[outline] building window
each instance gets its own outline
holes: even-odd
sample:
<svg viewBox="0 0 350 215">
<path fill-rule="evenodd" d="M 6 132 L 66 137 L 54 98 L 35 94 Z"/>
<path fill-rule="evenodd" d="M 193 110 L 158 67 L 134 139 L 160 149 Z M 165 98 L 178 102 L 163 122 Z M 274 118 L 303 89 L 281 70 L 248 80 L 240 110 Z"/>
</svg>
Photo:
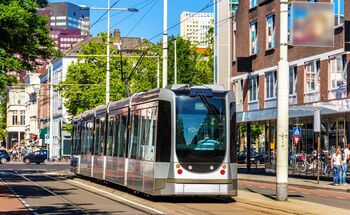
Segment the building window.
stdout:
<svg viewBox="0 0 350 215">
<path fill-rule="evenodd" d="M 253 8 L 258 6 L 259 2 L 258 0 L 250 0 L 250 8 Z"/>
<path fill-rule="evenodd" d="M 20 125 L 25 125 L 25 112 L 26 111 L 22 110 L 20 112 Z"/>
<path fill-rule="evenodd" d="M 243 80 L 237 80 L 235 83 L 235 90 L 234 88 L 235 92 L 236 102 L 238 104 L 243 103 Z"/>
<path fill-rule="evenodd" d="M 344 68 L 344 62 L 345 60 L 342 55 L 339 55 L 332 58 L 329 60 L 329 64 L 330 84 L 330 88 L 333 89 L 337 89 L 344 85 L 345 81 L 346 81 L 345 77 Z"/>
<path fill-rule="evenodd" d="M 274 71 L 275 72 L 270 72 L 266 74 L 265 78 L 266 82 L 266 99 L 268 99 L 275 98 L 276 84 L 276 72 Z"/>
<path fill-rule="evenodd" d="M 339 25 L 343 24 L 344 20 L 344 0 L 333 0 L 334 6 L 335 25 L 335 26 L 339 26 Z"/>
<path fill-rule="evenodd" d="M 18 123 L 18 111 L 17 110 L 13 110 L 12 113 L 12 125 L 17 125 Z"/>
<path fill-rule="evenodd" d="M 289 69 L 289 94 L 292 95 L 296 95 L 297 93 L 297 67 L 295 66 L 291 66 Z"/>
<path fill-rule="evenodd" d="M 249 79 L 249 101 L 254 102 L 252 101 L 257 101 L 258 99 L 258 76 L 254 76 Z"/>
<path fill-rule="evenodd" d="M 319 82 L 320 84 L 319 77 L 320 65 L 320 61 L 314 61 L 307 63 L 305 66 L 306 88 L 306 92 L 309 93 L 319 91 Z"/>
<path fill-rule="evenodd" d="M 266 34 L 267 42 L 267 49 L 271 49 L 275 48 L 275 14 L 271 14 L 267 16 L 267 36 Z"/>
<path fill-rule="evenodd" d="M 257 22 L 255 21 L 250 24 L 250 54 L 256 54 L 258 51 L 258 41 L 257 37 L 258 39 L 257 28 Z"/>
</svg>

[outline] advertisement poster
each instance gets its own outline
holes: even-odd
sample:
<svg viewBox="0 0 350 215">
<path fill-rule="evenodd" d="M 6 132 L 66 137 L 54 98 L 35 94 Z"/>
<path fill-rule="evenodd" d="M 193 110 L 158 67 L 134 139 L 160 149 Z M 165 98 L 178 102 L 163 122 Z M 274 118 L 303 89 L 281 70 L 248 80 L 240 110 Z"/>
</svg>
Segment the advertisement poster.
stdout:
<svg viewBox="0 0 350 215">
<path fill-rule="evenodd" d="M 334 43 L 334 9 L 332 3 L 316 2 L 292 2 L 291 13 L 291 42 L 293 46 L 303 46 L 326 47 L 333 47 Z"/>
</svg>

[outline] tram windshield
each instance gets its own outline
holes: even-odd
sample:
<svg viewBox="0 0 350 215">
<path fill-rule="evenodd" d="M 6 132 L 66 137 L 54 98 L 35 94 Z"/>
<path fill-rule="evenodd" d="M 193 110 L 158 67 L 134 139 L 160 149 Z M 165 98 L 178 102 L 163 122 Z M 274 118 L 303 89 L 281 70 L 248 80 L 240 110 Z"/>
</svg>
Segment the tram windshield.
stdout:
<svg viewBox="0 0 350 215">
<path fill-rule="evenodd" d="M 176 99 L 176 151 L 179 162 L 200 163 L 221 163 L 224 159 L 226 147 L 226 132 L 225 109 L 225 99 L 223 95 L 211 97 L 207 97 L 203 94 L 199 94 L 195 97 L 190 97 L 186 95 L 179 95 Z"/>
</svg>

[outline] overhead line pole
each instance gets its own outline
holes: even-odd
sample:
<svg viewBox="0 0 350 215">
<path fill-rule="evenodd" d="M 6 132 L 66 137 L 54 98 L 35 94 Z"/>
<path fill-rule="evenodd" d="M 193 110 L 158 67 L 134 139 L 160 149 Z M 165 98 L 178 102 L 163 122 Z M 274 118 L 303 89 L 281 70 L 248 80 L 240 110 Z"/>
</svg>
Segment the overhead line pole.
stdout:
<svg viewBox="0 0 350 215">
<path fill-rule="evenodd" d="M 110 100 L 110 0 L 108 0 L 108 6 L 107 11 L 108 9 L 107 18 L 107 57 L 106 74 L 106 104 L 108 104 Z"/>
<path fill-rule="evenodd" d="M 281 201 L 288 201 L 288 152 L 289 112 L 289 74 L 288 51 L 288 0 L 280 0 L 280 60 L 278 64 L 277 83 L 277 153 L 276 176 L 276 200 Z"/>
<path fill-rule="evenodd" d="M 167 80 L 168 54 L 168 44 L 167 25 L 167 1 L 169 0 L 163 0 L 163 42 L 162 40 L 163 48 L 163 73 L 162 82 L 162 86 L 164 89 L 167 85 Z"/>
</svg>

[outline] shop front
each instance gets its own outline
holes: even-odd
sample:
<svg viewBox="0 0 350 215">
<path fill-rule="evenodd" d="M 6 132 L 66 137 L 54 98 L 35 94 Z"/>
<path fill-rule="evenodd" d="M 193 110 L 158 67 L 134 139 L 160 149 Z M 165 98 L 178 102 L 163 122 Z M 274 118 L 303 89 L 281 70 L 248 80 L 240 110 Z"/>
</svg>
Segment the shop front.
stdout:
<svg viewBox="0 0 350 215">
<path fill-rule="evenodd" d="M 317 176 L 317 161 L 318 135 L 314 133 L 313 122 L 314 124 L 313 114 L 315 110 L 321 110 L 320 152 L 321 150 L 321 173 L 325 176 L 331 176 L 330 167 L 330 157 L 337 147 L 344 148 L 350 140 L 350 99 L 339 100 L 300 106 L 291 106 L 289 109 L 290 120 L 289 121 L 289 150 L 288 157 L 290 174 Z M 276 109 L 266 109 L 261 111 L 238 113 L 238 126 L 237 133 L 239 138 L 237 138 L 238 142 L 237 146 L 239 167 L 249 172 L 254 171 L 261 171 L 274 174 L 276 165 L 276 138 L 277 134 L 276 117 Z M 300 131 L 300 137 L 295 137 L 295 130 Z"/>
</svg>

